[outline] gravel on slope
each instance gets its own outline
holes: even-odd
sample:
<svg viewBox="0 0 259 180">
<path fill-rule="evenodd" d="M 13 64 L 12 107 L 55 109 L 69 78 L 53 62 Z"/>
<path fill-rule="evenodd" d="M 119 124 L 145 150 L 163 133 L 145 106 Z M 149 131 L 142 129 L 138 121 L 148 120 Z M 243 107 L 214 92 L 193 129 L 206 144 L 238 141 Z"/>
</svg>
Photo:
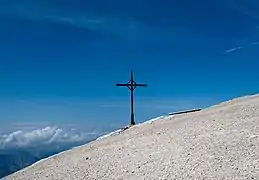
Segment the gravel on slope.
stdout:
<svg viewBox="0 0 259 180">
<path fill-rule="evenodd" d="M 11 175 L 5 179 L 10 180 L 81 180 L 85 179 L 90 180 L 152 180 L 205 179 L 218 180 L 223 179 L 230 180 L 259 179 L 259 95 L 248 97 L 240 98 L 230 101 L 193 113 L 173 116 L 168 119 L 163 118 L 152 123 L 140 124 L 132 127 L 122 133 L 81 146 L 52 157 Z"/>
</svg>

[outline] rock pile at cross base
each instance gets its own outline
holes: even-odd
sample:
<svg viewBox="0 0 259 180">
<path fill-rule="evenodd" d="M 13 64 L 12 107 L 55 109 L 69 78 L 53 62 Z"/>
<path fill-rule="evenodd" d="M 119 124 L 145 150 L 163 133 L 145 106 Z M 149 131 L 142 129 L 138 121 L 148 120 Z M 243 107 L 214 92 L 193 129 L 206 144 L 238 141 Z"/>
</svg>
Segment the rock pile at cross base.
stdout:
<svg viewBox="0 0 259 180">
<path fill-rule="evenodd" d="M 81 180 L 85 179 L 90 180 L 126 180 L 189 179 L 223 179 L 230 180 L 259 179 L 259 95 L 255 95 L 235 99 L 203 110 L 199 112 L 172 116 L 168 119 L 163 118 L 151 123 L 141 124 L 132 127 L 120 134 L 98 140 L 51 157 L 36 164 L 7 177 L 7 180 L 15 179 L 16 180 Z"/>
</svg>

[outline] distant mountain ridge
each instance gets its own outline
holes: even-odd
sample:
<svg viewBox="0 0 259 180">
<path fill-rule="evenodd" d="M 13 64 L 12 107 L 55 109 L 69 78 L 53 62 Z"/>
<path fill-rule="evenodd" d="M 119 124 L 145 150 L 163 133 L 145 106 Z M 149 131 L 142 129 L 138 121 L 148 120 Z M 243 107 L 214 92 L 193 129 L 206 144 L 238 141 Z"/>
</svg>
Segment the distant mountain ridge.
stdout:
<svg viewBox="0 0 259 180">
<path fill-rule="evenodd" d="M 39 160 L 40 158 L 25 150 L 19 149 L 13 150 L 1 150 L 0 153 L 0 178 L 15 172 L 25 167 L 26 167 Z"/>
<path fill-rule="evenodd" d="M 72 148 L 89 142 L 93 140 L 95 140 L 93 138 L 92 140 L 88 140 L 83 142 L 72 143 L 64 145 L 61 145 L 57 143 L 48 144 L 47 146 L 42 145 L 40 146 L 35 147 L 17 148 L 4 149 L 0 150 L 0 178 L 2 178 L 6 176 L 22 169 L 40 160 L 61 152 Z"/>
</svg>

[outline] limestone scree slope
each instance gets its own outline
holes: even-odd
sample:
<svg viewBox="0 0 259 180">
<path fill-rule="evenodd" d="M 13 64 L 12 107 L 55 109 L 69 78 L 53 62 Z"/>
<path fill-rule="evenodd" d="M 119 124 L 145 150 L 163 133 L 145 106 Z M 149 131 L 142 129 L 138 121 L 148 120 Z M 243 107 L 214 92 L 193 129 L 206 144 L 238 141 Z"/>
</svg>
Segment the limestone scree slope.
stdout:
<svg viewBox="0 0 259 180">
<path fill-rule="evenodd" d="M 98 140 L 51 157 L 13 174 L 5 178 L 8 180 L 16 179 L 25 180 L 72 180 L 76 179 L 80 180 L 84 179 L 91 180 L 142 180 L 175 179 L 211 179 L 216 180 L 223 179 L 230 180 L 259 179 L 259 95 L 253 95 L 239 98 L 205 109 L 201 111 L 187 114 L 176 115 L 169 118 L 162 118 L 151 123 L 140 124 L 130 128 L 120 134 Z"/>
</svg>

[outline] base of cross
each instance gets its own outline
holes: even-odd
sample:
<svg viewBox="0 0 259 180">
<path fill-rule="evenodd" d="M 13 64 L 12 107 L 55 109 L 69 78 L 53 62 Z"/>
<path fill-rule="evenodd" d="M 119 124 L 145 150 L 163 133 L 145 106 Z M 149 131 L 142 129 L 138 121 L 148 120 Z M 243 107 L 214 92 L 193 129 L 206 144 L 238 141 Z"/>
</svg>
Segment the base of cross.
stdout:
<svg viewBox="0 0 259 180">
<path fill-rule="evenodd" d="M 131 126 L 135 125 L 134 116 L 134 114 L 131 114 L 131 119 L 130 123 L 131 121 L 130 126 Z"/>
<path fill-rule="evenodd" d="M 129 128 L 134 126 L 136 124 L 131 124 L 130 123 Z"/>
</svg>

